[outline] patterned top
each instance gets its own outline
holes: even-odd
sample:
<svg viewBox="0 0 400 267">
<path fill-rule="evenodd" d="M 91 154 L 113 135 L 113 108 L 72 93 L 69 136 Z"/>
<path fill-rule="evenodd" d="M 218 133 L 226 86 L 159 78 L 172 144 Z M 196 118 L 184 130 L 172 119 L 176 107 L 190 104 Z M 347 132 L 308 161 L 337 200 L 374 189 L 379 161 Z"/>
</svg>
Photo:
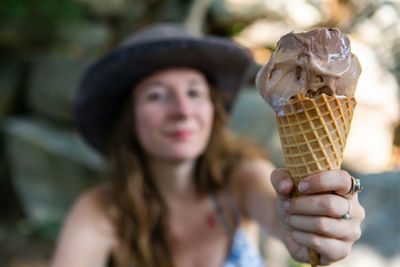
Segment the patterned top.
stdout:
<svg viewBox="0 0 400 267">
<path fill-rule="evenodd" d="M 224 227 L 228 235 L 229 236 L 233 236 L 233 240 L 230 251 L 228 257 L 222 267 L 265 267 L 262 256 L 258 250 L 248 239 L 244 230 L 240 225 L 240 214 L 235 201 L 230 190 L 226 188 L 224 196 L 228 201 L 230 212 L 230 214 L 233 218 L 233 226 L 229 221 L 226 214 L 223 211 L 222 206 L 217 195 L 212 195 L 212 197 L 217 213 L 219 220 Z"/>
<path fill-rule="evenodd" d="M 231 249 L 230 254 L 222 267 L 265 267 L 262 256 L 258 250 L 251 244 L 242 228 L 239 228 L 236 233 L 233 242 Z"/>
</svg>

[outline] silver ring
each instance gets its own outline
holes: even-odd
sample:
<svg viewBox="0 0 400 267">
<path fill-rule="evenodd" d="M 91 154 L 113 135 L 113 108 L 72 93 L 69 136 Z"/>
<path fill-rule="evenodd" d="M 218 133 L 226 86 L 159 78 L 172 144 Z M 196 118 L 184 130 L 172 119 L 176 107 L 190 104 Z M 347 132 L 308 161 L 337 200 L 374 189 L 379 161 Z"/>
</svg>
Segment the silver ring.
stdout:
<svg viewBox="0 0 400 267">
<path fill-rule="evenodd" d="M 341 218 L 345 220 L 349 220 L 350 218 L 351 207 L 351 203 L 350 200 L 347 200 L 349 205 L 348 211 L 343 215 L 342 216 Z"/>
<path fill-rule="evenodd" d="M 360 179 L 357 179 L 352 176 L 351 177 L 351 187 L 349 191 L 349 192 L 344 195 L 345 196 L 351 195 L 352 196 L 357 193 L 362 191 L 363 189 L 363 185 L 361 183 Z"/>
</svg>

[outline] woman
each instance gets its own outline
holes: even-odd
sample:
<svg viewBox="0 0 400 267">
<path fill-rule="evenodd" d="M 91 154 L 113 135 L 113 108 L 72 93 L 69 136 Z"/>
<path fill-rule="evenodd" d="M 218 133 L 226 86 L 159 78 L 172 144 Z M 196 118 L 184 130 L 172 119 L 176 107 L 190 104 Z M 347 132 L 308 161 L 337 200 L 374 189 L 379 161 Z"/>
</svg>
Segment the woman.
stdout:
<svg viewBox="0 0 400 267">
<path fill-rule="evenodd" d="M 352 245 L 360 236 L 360 224 L 364 217 L 364 211 L 357 200 L 357 194 L 347 194 L 353 189 L 351 176 L 343 171 L 325 171 L 309 177 L 300 185 L 305 195 L 294 199 L 289 197 L 293 189 L 293 184 L 286 170 L 274 169 L 251 144 L 237 141 L 226 129 L 227 114 L 239 89 L 244 82 L 252 63 L 249 52 L 227 40 L 213 37 L 198 37 L 177 26 L 159 25 L 141 31 L 90 67 L 83 77 L 74 106 L 74 114 L 79 128 L 84 138 L 111 161 L 110 181 L 85 192 L 75 203 L 64 225 L 52 264 L 53 267 L 72 266 L 105 266 L 111 262 L 117 266 L 175 266 L 179 267 L 202 266 L 212 267 L 227 266 L 264 266 L 260 255 L 246 235 L 247 222 L 253 221 L 282 240 L 293 257 L 299 261 L 308 262 L 307 248 L 313 248 L 321 254 L 321 264 L 328 264 L 348 256 Z M 333 191 L 337 194 L 320 194 Z"/>
</svg>

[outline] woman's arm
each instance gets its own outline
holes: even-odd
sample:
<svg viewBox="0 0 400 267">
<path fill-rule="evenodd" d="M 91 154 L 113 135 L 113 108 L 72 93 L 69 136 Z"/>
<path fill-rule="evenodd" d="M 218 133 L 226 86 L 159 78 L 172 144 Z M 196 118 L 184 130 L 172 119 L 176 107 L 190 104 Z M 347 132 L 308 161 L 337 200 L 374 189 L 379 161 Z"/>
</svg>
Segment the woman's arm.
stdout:
<svg viewBox="0 0 400 267">
<path fill-rule="evenodd" d="M 77 267 L 105 267 L 110 252 L 114 244 L 114 239 L 111 225 L 105 213 L 100 201 L 101 195 L 100 189 L 96 188 L 85 193 L 76 201 L 65 222 L 60 235 L 52 262 L 50 267 L 68 267 L 72 266 Z"/>
<path fill-rule="evenodd" d="M 275 167 L 269 162 L 263 159 L 258 159 L 256 160 L 247 160 L 240 165 L 232 175 L 231 186 L 242 214 L 251 219 L 256 221 L 264 230 L 280 238 L 280 233 L 281 229 L 276 211 L 277 195 L 272 186 L 270 177 Z"/>
</svg>

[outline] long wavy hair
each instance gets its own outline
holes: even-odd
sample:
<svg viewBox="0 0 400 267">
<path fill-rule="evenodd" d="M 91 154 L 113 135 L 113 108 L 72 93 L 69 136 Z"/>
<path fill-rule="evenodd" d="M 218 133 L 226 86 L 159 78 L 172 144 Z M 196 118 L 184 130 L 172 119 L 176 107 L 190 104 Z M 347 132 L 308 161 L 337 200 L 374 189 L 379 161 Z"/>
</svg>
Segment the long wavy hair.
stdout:
<svg viewBox="0 0 400 267">
<path fill-rule="evenodd" d="M 166 204 L 149 172 L 145 154 L 137 139 L 133 111 L 133 95 L 126 100 L 113 134 L 110 157 L 111 166 L 110 181 L 111 187 L 108 204 L 110 204 L 110 215 L 115 227 L 118 240 L 121 245 L 118 257 L 113 259 L 113 266 L 173 267 L 172 257 L 168 247 L 165 235 L 166 229 L 165 219 L 168 212 Z M 222 103 L 222 97 L 215 88 L 210 87 L 211 100 L 214 106 L 214 117 L 212 131 L 208 144 L 204 152 L 197 160 L 195 166 L 195 188 L 200 195 L 205 195 L 219 190 L 227 184 L 231 173 L 238 164 L 244 158 L 265 156 L 261 150 L 247 140 L 237 139 L 226 127 L 228 117 Z"/>
</svg>

